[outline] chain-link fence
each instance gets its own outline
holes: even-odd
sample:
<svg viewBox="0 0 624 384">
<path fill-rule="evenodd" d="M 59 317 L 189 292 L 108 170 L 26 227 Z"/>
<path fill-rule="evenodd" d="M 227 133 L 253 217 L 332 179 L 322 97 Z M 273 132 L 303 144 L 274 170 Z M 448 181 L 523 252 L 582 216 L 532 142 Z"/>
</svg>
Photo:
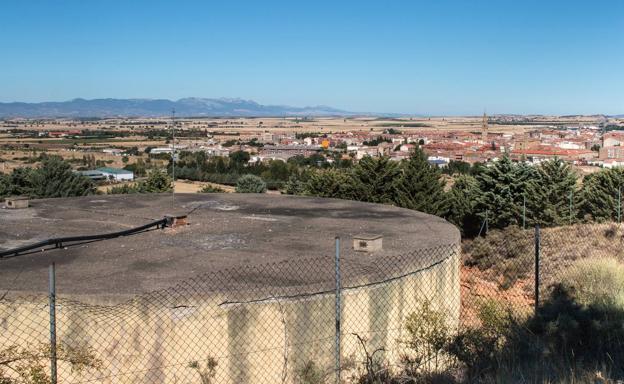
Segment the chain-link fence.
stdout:
<svg viewBox="0 0 624 384">
<path fill-rule="evenodd" d="M 592 362 L 569 336 L 596 343 L 585 347 L 602 366 L 610 359 L 612 364 L 599 373 L 616 377 L 621 374 L 615 367 L 623 361 L 620 341 L 624 306 L 624 230 L 616 224 L 596 224 L 525 230 L 513 227 L 464 242 L 461 247 L 451 244 L 384 258 L 341 259 L 340 250 L 347 245 L 337 243 L 335 258 L 323 257 L 211 272 L 177 284 L 168 289 L 140 295 L 108 306 L 105 298 L 85 300 L 66 296 L 61 292 L 27 296 L 13 292 L 5 293 L 0 301 L 0 383 L 336 383 L 390 383 L 498 381 L 513 382 L 527 374 L 524 364 L 535 364 L 525 382 L 547 382 L 564 370 L 581 368 L 595 372 Z M 560 362 L 552 348 L 570 348 L 575 360 Z M 560 306 L 565 291 L 572 307 Z M 600 327 L 605 327 L 612 335 L 604 339 Z M 577 332 L 558 334 L 556 327 Z M 585 320 L 591 329 L 583 329 Z"/>
</svg>

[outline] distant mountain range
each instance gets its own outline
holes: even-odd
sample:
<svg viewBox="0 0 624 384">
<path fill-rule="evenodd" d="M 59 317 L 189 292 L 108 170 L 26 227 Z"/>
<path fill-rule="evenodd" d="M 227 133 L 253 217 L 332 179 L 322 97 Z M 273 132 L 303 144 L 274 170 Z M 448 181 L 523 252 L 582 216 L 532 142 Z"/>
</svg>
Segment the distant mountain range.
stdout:
<svg viewBox="0 0 624 384">
<path fill-rule="evenodd" d="M 250 100 L 220 98 L 216 99 L 202 98 L 185 98 L 175 101 L 164 99 L 96 99 L 88 100 L 78 98 L 70 101 L 58 102 L 24 103 L 20 102 L 0 103 L 0 118 L 15 117 L 31 118 L 58 117 L 84 118 L 91 117 L 97 118 L 110 117 L 155 117 L 170 116 L 174 108 L 177 116 L 194 117 L 209 117 L 234 116 L 247 117 L 256 116 L 260 117 L 279 116 L 339 116 L 370 115 L 372 114 L 350 112 L 325 106 L 297 107 L 278 105 L 262 105 Z"/>
</svg>

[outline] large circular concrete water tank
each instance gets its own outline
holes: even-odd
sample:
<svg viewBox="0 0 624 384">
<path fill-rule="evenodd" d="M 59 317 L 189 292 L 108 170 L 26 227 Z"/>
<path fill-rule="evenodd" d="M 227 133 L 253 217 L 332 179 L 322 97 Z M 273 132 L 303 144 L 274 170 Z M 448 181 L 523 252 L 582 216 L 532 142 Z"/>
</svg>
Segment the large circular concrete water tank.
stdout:
<svg viewBox="0 0 624 384">
<path fill-rule="evenodd" d="M 0 304 L 0 322 L 5 330 L 0 337 L 0 346 L 45 342 L 48 312 L 37 304 L 45 303 L 48 286 L 48 266 L 55 263 L 58 301 L 62 303 L 57 334 L 64 343 L 92 348 L 104 363 L 100 370 L 78 374 L 67 369 L 67 379 L 117 383 L 106 378 L 123 371 L 127 382 L 186 382 L 197 373 L 187 363 L 211 356 L 217 360 L 216 382 L 238 383 L 247 382 L 294 382 L 298 368 L 312 360 L 322 367 L 333 365 L 335 314 L 335 238 L 340 237 L 342 355 L 349 356 L 359 351 L 354 332 L 366 336 L 372 346 L 384 346 L 388 359 L 398 359 L 404 320 L 425 301 L 446 314 L 450 325 L 456 324 L 460 307 L 458 230 L 441 218 L 391 206 L 331 199 L 249 194 L 181 194 L 172 199 L 172 195 L 128 195 L 32 200 L 29 208 L 0 210 L 0 250 L 14 248 L 49 238 L 112 232 L 135 227 L 168 215 L 187 215 L 186 224 L 107 240 L 64 245 L 61 249 L 38 250 L 0 261 L 0 288 L 4 294 Z M 380 241 L 366 250 L 366 241 Z"/>
</svg>

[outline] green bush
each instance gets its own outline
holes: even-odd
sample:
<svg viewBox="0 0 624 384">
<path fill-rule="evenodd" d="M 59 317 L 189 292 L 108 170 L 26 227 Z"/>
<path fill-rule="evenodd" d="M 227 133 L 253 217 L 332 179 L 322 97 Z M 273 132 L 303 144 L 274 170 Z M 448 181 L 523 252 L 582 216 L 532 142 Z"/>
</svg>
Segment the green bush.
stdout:
<svg viewBox="0 0 624 384">
<path fill-rule="evenodd" d="M 211 185 L 212 184 L 208 184 L 199 190 L 199 193 L 223 193 L 226 191 L 225 190 L 217 186 Z"/>
<path fill-rule="evenodd" d="M 408 316 L 405 322 L 405 328 L 408 338 L 402 342 L 409 348 L 409 353 L 404 355 L 403 360 L 407 370 L 412 374 L 425 371 L 428 372 L 436 372 L 440 369 L 440 364 L 443 360 L 444 352 L 450 340 L 450 328 L 448 318 L 445 312 L 434 309 L 429 301 L 424 301 L 419 309 Z"/>
<path fill-rule="evenodd" d="M 107 191 L 108 194 L 122 194 L 145 193 L 158 193 L 171 192 L 173 188 L 172 180 L 165 172 L 155 168 L 149 175 L 147 179 L 140 181 L 134 185 L 130 185 L 126 184 L 121 186 L 112 188 Z"/>
<path fill-rule="evenodd" d="M 236 184 L 236 193 L 265 193 L 267 189 L 266 183 L 259 177 L 251 174 L 247 174 L 240 177 Z"/>
<path fill-rule="evenodd" d="M 482 377 L 495 376 L 500 366 L 507 356 L 513 354 L 512 348 L 507 350 L 509 341 L 515 339 L 515 322 L 511 312 L 496 301 L 490 300 L 483 300 L 478 307 L 478 325 L 469 326 L 461 330 L 448 344 L 447 352 L 457 360 L 464 368 L 468 382 L 478 382 Z"/>
<path fill-rule="evenodd" d="M 107 194 L 130 194 L 139 193 L 138 189 L 134 186 L 129 184 L 124 184 L 120 186 L 114 186 L 111 188 L 107 189 Z"/>
</svg>

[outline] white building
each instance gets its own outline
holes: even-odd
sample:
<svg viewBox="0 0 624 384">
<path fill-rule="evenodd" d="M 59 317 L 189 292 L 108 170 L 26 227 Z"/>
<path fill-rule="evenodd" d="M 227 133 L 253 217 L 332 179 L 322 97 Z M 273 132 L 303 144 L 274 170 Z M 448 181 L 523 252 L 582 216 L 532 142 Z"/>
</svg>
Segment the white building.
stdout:
<svg viewBox="0 0 624 384">
<path fill-rule="evenodd" d="M 109 154 L 113 155 L 118 156 L 122 155 L 124 151 L 122 149 L 114 148 L 107 148 L 102 150 L 103 153 Z"/>
<path fill-rule="evenodd" d="M 558 147 L 564 149 L 576 149 L 574 150 L 580 149 L 584 149 L 584 146 L 581 145 L 577 143 L 566 141 L 564 141 L 559 143 Z"/>
<path fill-rule="evenodd" d="M 130 181 L 134 180 L 134 176 L 133 172 L 123 169 L 107 167 L 99 168 L 98 167 L 97 171 L 103 174 L 107 179 L 117 181 Z"/>
<path fill-rule="evenodd" d="M 171 153 L 173 152 L 173 148 L 169 147 L 158 147 L 156 148 L 152 148 L 150 152 L 150 154 L 154 154 L 154 155 L 166 153 Z"/>
</svg>

